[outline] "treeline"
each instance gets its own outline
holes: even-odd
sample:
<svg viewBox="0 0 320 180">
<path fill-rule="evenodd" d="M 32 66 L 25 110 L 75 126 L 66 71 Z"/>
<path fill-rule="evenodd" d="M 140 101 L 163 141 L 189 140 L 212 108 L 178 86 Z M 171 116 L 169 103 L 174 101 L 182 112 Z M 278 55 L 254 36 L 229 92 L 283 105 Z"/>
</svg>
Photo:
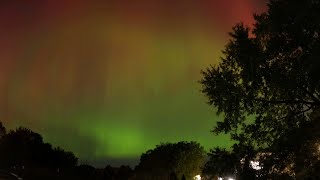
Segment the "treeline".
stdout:
<svg viewBox="0 0 320 180">
<path fill-rule="evenodd" d="M 78 159 L 72 152 L 68 152 L 59 147 L 54 147 L 48 143 L 44 143 L 41 135 L 30 130 L 29 129 L 20 127 L 7 133 L 0 122 L 1 129 L 0 148 L 0 167 L 4 169 L 9 168 L 21 169 L 33 167 L 40 167 L 60 169 L 73 167 L 77 165 Z"/>
<path fill-rule="evenodd" d="M 54 147 L 50 144 L 44 142 L 41 135 L 26 128 L 20 127 L 14 130 L 7 131 L 0 121 L 0 169 L 15 173 L 26 180 L 67 180 L 71 179 L 90 180 L 147 180 L 151 179 L 168 180 L 193 179 L 197 175 L 201 175 L 206 159 L 206 155 L 204 149 L 199 143 L 193 142 L 163 143 L 148 151 L 142 154 L 138 165 L 133 170 L 131 167 L 123 165 L 119 167 L 112 167 L 108 165 L 104 168 L 99 169 L 89 165 L 78 165 L 78 158 L 71 152 L 66 151 L 59 147 Z"/>
<path fill-rule="evenodd" d="M 14 172 L 27 178 L 35 179 L 37 175 L 41 176 L 41 174 L 51 174 L 48 172 L 57 172 L 76 167 L 78 163 L 78 159 L 72 152 L 68 152 L 59 147 L 54 147 L 50 144 L 44 142 L 41 135 L 30 130 L 26 128 L 20 127 L 14 130 L 6 131 L 6 129 L 0 121 L 0 168 L 12 172 Z"/>
<path fill-rule="evenodd" d="M 71 152 L 63 150 L 61 147 L 54 147 L 49 143 L 44 142 L 41 135 L 29 129 L 22 127 L 12 130 L 8 132 L 0 121 L 0 169 L 10 173 L 14 173 L 26 180 L 65 180 L 73 179 L 88 180 L 127 180 L 132 176 L 133 170 L 128 166 L 121 166 L 118 168 L 107 165 L 105 168 L 99 169 L 89 165 L 78 165 L 78 158 Z"/>
</svg>

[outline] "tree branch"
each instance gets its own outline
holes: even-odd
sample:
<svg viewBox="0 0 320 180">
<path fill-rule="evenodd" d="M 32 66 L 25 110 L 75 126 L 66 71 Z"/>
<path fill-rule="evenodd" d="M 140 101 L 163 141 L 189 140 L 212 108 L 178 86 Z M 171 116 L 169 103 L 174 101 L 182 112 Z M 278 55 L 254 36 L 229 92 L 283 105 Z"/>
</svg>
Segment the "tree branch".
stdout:
<svg viewBox="0 0 320 180">
<path fill-rule="evenodd" d="M 317 97 L 320 97 L 320 93 L 316 90 L 315 89 L 315 93 Z"/>
<path fill-rule="evenodd" d="M 308 108 L 302 111 L 296 112 L 292 114 L 290 114 L 286 116 L 279 118 L 275 119 L 278 121 L 286 118 L 290 116 L 296 116 L 301 114 L 305 114 L 304 113 L 309 111 L 314 107 L 312 106 L 308 106 Z"/>
<path fill-rule="evenodd" d="M 315 102 L 311 101 L 297 100 L 272 100 L 258 99 L 254 99 L 252 100 L 256 101 L 272 104 L 303 104 L 315 106 L 316 105 L 320 105 L 320 101 Z"/>
<path fill-rule="evenodd" d="M 312 98 L 314 101 L 319 102 L 320 102 L 320 100 L 314 95 L 315 94 L 310 92 L 310 91 L 307 90 L 309 89 L 305 89 L 305 93 L 306 91 L 307 95 L 311 96 L 309 97 Z"/>
</svg>

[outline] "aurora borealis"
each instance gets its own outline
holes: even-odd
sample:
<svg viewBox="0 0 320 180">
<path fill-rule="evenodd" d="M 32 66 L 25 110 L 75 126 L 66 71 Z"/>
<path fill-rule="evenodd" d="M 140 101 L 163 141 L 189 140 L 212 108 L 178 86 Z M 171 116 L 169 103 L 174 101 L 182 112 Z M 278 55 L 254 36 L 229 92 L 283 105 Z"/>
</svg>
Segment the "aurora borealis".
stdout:
<svg viewBox="0 0 320 180">
<path fill-rule="evenodd" d="M 253 22 L 252 13 L 263 11 L 265 4 L 263 0 L 152 0 L 109 0 L 101 1 L 69 0 L 2 0 L 0 4 L 0 119 L 9 128 L 25 126 L 43 135 L 44 140 L 74 152 L 83 161 L 93 163 L 102 162 L 107 165 L 109 159 L 122 159 L 120 163 L 128 163 L 123 159 L 134 159 L 147 150 L 162 142 L 174 142 L 184 140 L 193 140 L 199 142 L 207 149 L 217 145 L 226 147 L 230 144 L 227 136 L 213 136 L 210 131 L 219 117 L 215 116 L 214 109 L 208 106 L 200 90 L 200 70 L 218 61 L 222 50 L 228 39 L 227 34 L 235 23 L 242 21 L 249 25 Z"/>
</svg>

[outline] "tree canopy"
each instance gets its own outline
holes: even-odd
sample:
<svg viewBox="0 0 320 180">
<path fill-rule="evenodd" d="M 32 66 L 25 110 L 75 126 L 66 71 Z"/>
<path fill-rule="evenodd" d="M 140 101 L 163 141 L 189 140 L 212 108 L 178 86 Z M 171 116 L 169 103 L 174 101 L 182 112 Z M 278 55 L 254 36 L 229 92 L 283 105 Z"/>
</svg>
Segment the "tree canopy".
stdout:
<svg viewBox="0 0 320 180">
<path fill-rule="evenodd" d="M 14 130 L 11 130 L 0 138 L 0 156 L 1 160 L 0 165 L 5 168 L 10 168 L 15 167 L 20 168 L 35 167 L 58 168 L 65 168 L 74 167 L 78 164 L 78 160 L 72 152 L 67 152 L 60 148 L 54 148 L 48 143 L 44 143 L 41 135 L 30 130 L 31 129 L 20 127 Z"/>
<path fill-rule="evenodd" d="M 196 175 L 201 174 L 201 169 L 204 164 L 205 158 L 205 153 L 203 148 L 198 143 L 194 142 L 180 142 L 176 143 L 166 143 L 156 146 L 156 148 L 148 151 L 141 155 L 140 162 L 137 168 L 138 171 L 145 172 L 152 172 L 151 176 L 165 177 L 165 175 L 171 176 L 175 176 L 179 179 L 181 179 L 183 175 L 188 179 L 190 179 Z"/>
<path fill-rule="evenodd" d="M 223 52 L 223 56 L 219 64 L 210 67 L 202 72 L 202 91 L 208 99 L 208 103 L 218 109 L 216 113 L 224 115 L 223 121 L 218 122 L 212 132 L 219 133 L 230 133 L 233 140 L 238 141 L 240 145 L 249 145 L 257 149 L 265 149 L 269 147 L 268 151 L 275 151 L 274 147 L 286 137 L 304 127 L 306 123 L 312 121 L 309 114 L 319 109 L 320 103 L 320 0 L 271 0 L 268 4 L 268 11 L 254 16 L 255 22 L 254 26 L 250 28 L 241 23 L 237 24 L 230 33 L 230 40 Z M 288 154 L 278 148 L 281 153 Z"/>
</svg>

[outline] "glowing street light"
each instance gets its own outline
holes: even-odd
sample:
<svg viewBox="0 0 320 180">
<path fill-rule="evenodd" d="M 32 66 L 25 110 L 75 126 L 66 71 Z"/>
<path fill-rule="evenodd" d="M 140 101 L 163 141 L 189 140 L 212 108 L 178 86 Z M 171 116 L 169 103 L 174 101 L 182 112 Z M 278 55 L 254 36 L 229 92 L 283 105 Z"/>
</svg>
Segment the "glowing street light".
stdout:
<svg viewBox="0 0 320 180">
<path fill-rule="evenodd" d="M 250 161 L 251 167 L 255 170 L 260 170 L 263 168 L 259 165 L 261 164 L 257 161 Z"/>
<path fill-rule="evenodd" d="M 197 175 L 192 179 L 197 180 L 201 180 L 201 176 L 199 175 Z"/>
</svg>

